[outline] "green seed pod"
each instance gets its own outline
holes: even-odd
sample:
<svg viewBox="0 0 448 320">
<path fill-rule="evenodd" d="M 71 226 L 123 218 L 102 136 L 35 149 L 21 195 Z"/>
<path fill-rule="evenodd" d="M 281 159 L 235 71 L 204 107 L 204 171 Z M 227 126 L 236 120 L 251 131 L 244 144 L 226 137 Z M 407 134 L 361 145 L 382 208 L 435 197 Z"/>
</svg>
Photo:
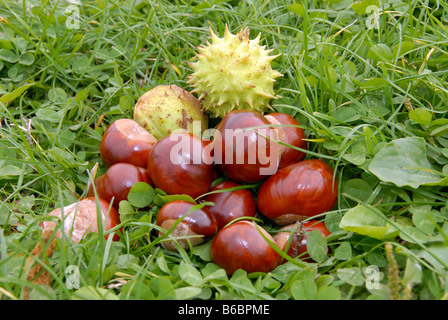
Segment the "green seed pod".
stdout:
<svg viewBox="0 0 448 320">
<path fill-rule="evenodd" d="M 219 39 L 210 28 L 212 42 L 198 48 L 197 61 L 189 64 L 193 71 L 188 82 L 193 88 L 192 92 L 198 95 L 203 107 L 215 117 L 223 117 L 233 110 L 250 109 L 262 113 L 270 109 L 269 100 L 279 98 L 274 92 L 274 83 L 276 78 L 283 75 L 271 68 L 271 61 L 278 56 L 268 56 L 272 50 L 265 50 L 264 46 L 259 46 L 260 34 L 253 40 L 249 40 L 249 29 L 243 29 L 235 35 L 230 33 L 226 25 L 224 37 Z"/>
<path fill-rule="evenodd" d="M 189 92 L 175 85 L 158 85 L 141 96 L 134 107 L 134 120 L 141 126 L 150 132 L 153 136 L 159 140 L 166 136 L 170 135 L 175 129 L 185 129 L 193 134 L 193 122 L 198 121 L 201 125 L 201 133 L 208 128 L 208 116 L 203 112 L 201 103 Z"/>
</svg>

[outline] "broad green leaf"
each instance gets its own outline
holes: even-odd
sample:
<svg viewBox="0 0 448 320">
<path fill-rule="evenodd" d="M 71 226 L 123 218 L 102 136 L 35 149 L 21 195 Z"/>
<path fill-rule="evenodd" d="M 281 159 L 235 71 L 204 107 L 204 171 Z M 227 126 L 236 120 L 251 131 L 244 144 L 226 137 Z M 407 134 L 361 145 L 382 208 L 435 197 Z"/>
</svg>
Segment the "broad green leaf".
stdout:
<svg viewBox="0 0 448 320">
<path fill-rule="evenodd" d="M 256 291 L 256 287 L 255 289 L 254 285 L 247 275 L 247 272 L 241 269 L 239 269 L 235 271 L 230 279 L 230 285 L 236 290 L 245 298 L 247 299 L 251 297 Z"/>
<path fill-rule="evenodd" d="M 116 262 L 116 265 L 118 269 L 124 269 L 131 268 L 131 265 L 134 264 L 138 264 L 138 258 L 135 256 L 131 254 L 123 254 L 119 256 Z"/>
<path fill-rule="evenodd" d="M 211 242 L 209 241 L 206 242 L 202 244 L 193 247 L 193 254 L 194 254 L 198 256 L 204 261 L 211 261 L 211 249 L 210 251 L 211 246 Z"/>
<path fill-rule="evenodd" d="M 409 225 L 407 225 L 402 227 L 402 229 L 399 234 L 400 238 L 407 242 L 412 243 L 424 243 L 428 242 L 431 238 L 426 234 L 417 228 Z"/>
<path fill-rule="evenodd" d="M 126 200 L 121 200 L 119 204 L 119 210 L 120 222 L 123 222 L 127 220 L 132 218 L 135 214 L 135 210 L 130 203 Z"/>
<path fill-rule="evenodd" d="M 156 194 L 154 198 L 154 204 L 158 206 L 162 206 L 167 203 L 172 201 L 179 200 L 183 200 L 188 201 L 194 203 L 196 203 L 194 199 L 190 196 L 185 194 L 175 195 L 164 195 Z"/>
<path fill-rule="evenodd" d="M 314 231 L 309 232 L 307 240 L 307 249 L 308 253 L 313 260 L 317 262 L 323 262 L 327 257 L 328 248 L 327 246 L 327 242 L 325 238 L 320 231 L 316 230 L 312 230 Z"/>
<path fill-rule="evenodd" d="M 11 41 L 9 40 L 4 39 L 0 39 L 0 49 L 10 49 L 10 50 L 14 49 L 14 47 Z"/>
<path fill-rule="evenodd" d="M 183 261 L 181 261 L 179 265 L 179 277 L 183 280 L 190 285 L 197 287 L 204 283 L 204 279 L 202 279 L 202 276 L 200 272 L 194 267 L 192 265 L 187 263 Z"/>
<path fill-rule="evenodd" d="M 0 226 L 2 226 L 6 224 L 8 221 L 8 224 L 16 223 L 18 220 L 15 215 L 12 209 L 13 209 L 11 205 L 7 203 L 1 202 L 0 203 Z"/>
<path fill-rule="evenodd" d="M 128 300 L 153 300 L 156 298 L 150 288 L 144 282 L 140 281 L 130 281 L 125 284 L 124 284 L 122 289 L 120 293 L 120 298 L 124 298 Z"/>
<path fill-rule="evenodd" d="M 356 76 L 358 72 L 358 70 L 355 64 L 351 61 L 345 61 L 343 64 L 343 71 L 347 73 L 352 76 Z"/>
<path fill-rule="evenodd" d="M 342 158 L 352 163 L 357 166 L 361 166 L 362 165 L 366 162 L 366 158 L 362 153 L 357 152 L 353 153 L 345 153 Z"/>
<path fill-rule="evenodd" d="M 398 233 L 398 230 L 390 224 L 384 214 L 376 208 L 365 205 L 359 205 L 346 212 L 340 222 L 340 227 L 345 230 L 368 236 L 377 239 L 386 239 L 395 237 Z"/>
<path fill-rule="evenodd" d="M 6 49 L 0 49 L 0 60 L 11 63 L 16 63 L 19 57 L 13 51 Z"/>
<path fill-rule="evenodd" d="M 342 242 L 340 246 L 335 249 L 334 254 L 335 258 L 341 260 L 350 260 L 352 257 L 352 251 L 351 246 L 349 242 Z"/>
<path fill-rule="evenodd" d="M 125 112 L 132 109 L 133 105 L 130 100 L 129 100 L 127 96 L 123 95 L 125 96 L 121 96 L 119 100 L 119 105 L 122 111 Z"/>
<path fill-rule="evenodd" d="M 156 259 L 156 262 L 158 266 L 160 269 L 168 274 L 170 274 L 170 270 L 169 268 L 164 254 L 159 252 L 159 254 Z"/>
<path fill-rule="evenodd" d="M 409 137 L 394 140 L 386 144 L 374 157 L 369 166 L 369 170 L 381 180 L 385 182 L 390 182 L 400 187 L 405 186 L 410 186 L 414 188 L 418 188 L 422 185 L 429 184 L 441 184 L 446 183 L 441 176 L 433 172 L 426 155 L 425 140 L 420 137 Z"/>
<path fill-rule="evenodd" d="M 387 265 L 387 261 L 382 251 L 376 250 L 370 252 L 369 253 L 366 257 L 366 260 L 369 264 L 374 265 L 378 267 L 383 267 Z"/>
<path fill-rule="evenodd" d="M 61 103 L 65 102 L 67 98 L 67 94 L 64 89 L 57 87 L 55 88 L 51 88 L 48 92 L 48 97 L 50 101 L 57 103 Z"/>
<path fill-rule="evenodd" d="M 306 76 L 305 78 L 307 85 L 309 85 L 311 87 L 316 87 L 318 85 L 319 81 L 315 76 Z"/>
<path fill-rule="evenodd" d="M 430 131 L 431 136 L 440 136 L 445 134 L 448 130 L 448 119 L 442 118 L 441 118 L 433 121 L 432 121 L 428 127 L 428 131 Z"/>
<path fill-rule="evenodd" d="M 372 14 L 379 6 L 379 1 L 377 0 L 363 0 L 363 1 L 352 4 L 352 8 L 354 12 L 360 15 L 367 14 Z"/>
<path fill-rule="evenodd" d="M 123 285 L 120 291 L 120 299 L 133 300 L 152 300 L 156 298 L 154 294 L 151 290 L 147 285 L 147 284 L 141 281 L 129 281 Z"/>
<path fill-rule="evenodd" d="M 394 57 L 400 57 L 404 55 L 415 48 L 415 43 L 410 41 L 402 41 L 402 42 L 395 45 L 393 49 L 393 53 Z"/>
<path fill-rule="evenodd" d="M 376 44 L 371 46 L 371 48 L 368 53 L 368 58 L 377 61 L 391 61 L 393 57 L 392 51 L 388 45 L 379 43 L 381 44 Z"/>
<path fill-rule="evenodd" d="M 87 99 L 87 98 L 89 94 L 89 90 L 87 89 L 83 89 L 79 91 L 75 94 L 75 99 L 77 103 L 80 103 Z"/>
<path fill-rule="evenodd" d="M 59 145 L 62 148 L 70 148 L 73 144 L 75 142 L 76 134 L 73 132 L 69 130 L 64 130 L 58 135 Z"/>
<path fill-rule="evenodd" d="M 293 3 L 287 7 L 287 9 L 293 12 L 298 15 L 303 17 L 305 14 L 305 7 L 300 3 Z"/>
<path fill-rule="evenodd" d="M 151 228 L 151 219 L 150 215 L 144 215 L 139 218 L 139 223 L 141 223 L 131 234 L 130 239 L 131 241 L 136 240 L 146 235 L 150 232 Z"/>
<path fill-rule="evenodd" d="M 412 283 L 417 284 L 421 282 L 422 278 L 422 268 L 420 264 L 413 259 L 409 258 L 407 258 L 406 265 L 403 277 L 403 283 Z"/>
<path fill-rule="evenodd" d="M 55 123 L 59 122 L 62 116 L 61 114 L 54 110 L 50 108 L 44 108 L 37 110 L 36 115 L 37 118 L 44 121 L 47 121 Z"/>
<path fill-rule="evenodd" d="M 415 252 L 417 255 L 430 263 L 437 269 L 448 269 L 448 244 L 445 242 L 434 242 L 427 246 L 427 248 Z"/>
<path fill-rule="evenodd" d="M 341 268 L 337 270 L 337 276 L 342 280 L 351 285 L 356 286 L 360 286 L 364 284 L 365 282 L 365 278 L 360 268 L 356 267 L 351 267 L 349 268 Z"/>
<path fill-rule="evenodd" d="M 355 121 L 360 119 L 361 115 L 357 112 L 357 110 L 351 107 L 341 107 L 334 110 L 333 115 L 334 118 L 341 121 L 346 123 Z"/>
<path fill-rule="evenodd" d="M 429 235 L 433 233 L 435 229 L 436 226 L 434 220 L 433 215 L 430 210 L 429 212 L 421 211 L 416 211 L 412 216 L 412 220 L 417 228 L 418 229 L 424 233 Z"/>
<path fill-rule="evenodd" d="M 20 64 L 30 66 L 28 65 L 32 65 L 34 61 L 34 54 L 30 52 L 27 52 L 20 56 L 19 61 Z"/>
<path fill-rule="evenodd" d="M 292 283 L 291 288 L 291 294 L 294 299 L 299 300 L 315 300 L 317 295 L 317 287 L 314 281 L 310 279 L 305 279 L 301 280 L 297 280 Z"/>
<path fill-rule="evenodd" d="M 135 211 L 131 204 L 126 200 L 121 200 L 119 204 L 119 213 L 122 214 L 134 214 L 135 212 Z"/>
<path fill-rule="evenodd" d="M 421 108 L 416 108 L 418 109 L 413 109 L 413 110 L 409 112 L 409 118 L 414 121 L 418 123 L 423 126 L 426 126 L 430 124 L 432 119 L 432 115 L 431 112 L 425 109 Z"/>
<path fill-rule="evenodd" d="M 34 83 L 30 83 L 22 86 L 14 90 L 10 93 L 4 95 L 0 97 L 0 103 L 4 104 L 5 105 L 9 103 L 20 96 L 21 94 L 29 88 L 34 85 Z"/>
<path fill-rule="evenodd" d="M 154 189 L 147 183 L 143 182 L 136 182 L 131 188 L 128 195 L 128 200 L 131 205 L 138 208 L 144 208 L 146 207 L 153 202 L 155 195 Z"/>
<path fill-rule="evenodd" d="M 89 286 L 85 286 L 77 290 L 73 293 L 72 298 L 76 300 L 118 300 L 118 297 L 111 291 L 104 288 Z"/>
<path fill-rule="evenodd" d="M 16 166 L 7 164 L 4 164 L 0 166 L 0 178 L 4 178 L 10 176 L 16 176 L 21 174 L 23 170 Z"/>
<path fill-rule="evenodd" d="M 193 298 L 198 295 L 202 292 L 202 289 L 197 287 L 187 286 L 185 287 L 175 289 L 175 293 L 177 301 L 178 300 L 184 300 Z"/>
<path fill-rule="evenodd" d="M 316 300 L 336 300 L 340 299 L 341 295 L 341 293 L 338 288 L 337 288 L 333 286 L 324 286 L 326 287 L 318 288 L 318 289 L 316 297 Z"/>
<path fill-rule="evenodd" d="M 31 210 L 34 206 L 36 201 L 36 197 L 33 195 L 29 196 L 26 196 L 22 197 L 18 203 L 18 205 L 17 207 L 24 211 L 29 210 Z"/>
<path fill-rule="evenodd" d="M 373 190 L 370 184 L 364 180 L 356 178 L 357 179 L 352 179 L 347 181 L 343 186 L 342 191 L 343 193 L 351 196 L 356 199 L 363 201 L 367 201 L 371 195 L 373 191 Z"/>
<path fill-rule="evenodd" d="M 151 279 L 150 284 L 150 288 L 154 294 L 156 294 L 157 298 L 160 299 L 175 299 L 175 294 L 174 287 L 169 278 L 164 276 L 160 276 L 162 277 L 158 277 Z"/>
<path fill-rule="evenodd" d="M 22 74 L 19 70 L 19 67 L 16 65 L 15 65 L 11 67 L 7 70 L 7 73 L 8 77 L 12 79 L 13 81 L 17 81 L 17 82 L 21 81 L 23 77 L 23 72 Z"/>
<path fill-rule="evenodd" d="M 330 285 L 334 280 L 335 279 L 334 276 L 333 276 L 329 274 L 321 274 L 323 275 L 319 275 L 315 280 L 316 284 L 318 287 L 318 288 L 322 288 Z"/>
<path fill-rule="evenodd" d="M 387 83 L 386 79 L 382 78 L 369 78 L 371 79 L 366 79 L 366 81 L 359 87 L 366 89 L 377 89 L 387 85 Z"/>
<path fill-rule="evenodd" d="M 213 263 L 207 263 L 200 271 L 205 276 L 204 280 L 207 281 L 218 281 L 222 280 L 223 281 L 227 281 L 228 279 L 227 275 L 224 269 L 220 268 L 220 267 Z"/>
</svg>

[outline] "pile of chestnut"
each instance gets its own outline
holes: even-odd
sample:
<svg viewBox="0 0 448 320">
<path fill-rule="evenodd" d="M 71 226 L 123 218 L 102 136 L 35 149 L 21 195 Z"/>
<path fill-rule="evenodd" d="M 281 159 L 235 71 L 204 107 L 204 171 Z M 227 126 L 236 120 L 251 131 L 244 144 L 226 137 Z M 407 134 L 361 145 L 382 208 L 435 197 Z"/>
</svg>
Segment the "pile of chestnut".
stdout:
<svg viewBox="0 0 448 320">
<path fill-rule="evenodd" d="M 212 139 L 206 140 L 187 131 L 176 132 L 159 140 L 131 119 L 120 119 L 110 124 L 103 136 L 99 152 L 107 171 L 95 179 L 94 185 L 97 196 L 111 205 L 118 212 L 120 200 L 126 200 L 130 189 L 137 182 L 145 182 L 169 195 L 186 194 L 197 201 L 176 200 L 167 203 L 158 210 L 156 221 L 161 230 L 170 230 L 170 240 L 161 242 L 166 250 L 178 250 L 179 246 L 186 249 L 201 243 L 205 240 L 211 240 L 211 255 L 213 262 L 231 274 L 239 268 L 249 272 L 269 272 L 282 263 L 282 257 L 273 246 L 277 246 L 293 258 L 310 259 L 306 252 L 307 231 L 318 230 L 325 236 L 330 235 L 323 222 L 311 217 L 330 211 L 337 201 L 337 182 L 332 168 L 320 159 L 305 159 L 307 144 L 304 132 L 292 116 L 282 113 L 272 113 L 264 116 L 251 110 L 239 110 L 228 113 L 217 126 Z M 260 214 L 281 227 L 273 237 L 252 218 Z M 211 204 L 193 207 L 202 202 Z M 89 195 L 93 196 L 92 187 Z"/>
</svg>

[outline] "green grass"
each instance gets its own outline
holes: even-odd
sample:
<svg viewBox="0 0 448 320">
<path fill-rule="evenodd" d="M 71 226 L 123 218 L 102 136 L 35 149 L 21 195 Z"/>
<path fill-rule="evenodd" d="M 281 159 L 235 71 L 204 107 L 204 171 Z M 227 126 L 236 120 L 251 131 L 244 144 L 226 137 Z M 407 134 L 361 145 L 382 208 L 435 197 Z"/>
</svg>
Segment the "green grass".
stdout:
<svg viewBox="0 0 448 320">
<path fill-rule="evenodd" d="M 448 3 L 444 1 L 399 0 L 391 1 L 366 0 L 355 4 L 353 0 L 330 1 L 192 1 L 112 1 L 94 0 L 73 6 L 79 14 L 79 25 L 72 29 L 66 1 L 0 1 L 0 197 L 0 299 L 23 299 L 29 286 L 31 298 L 68 299 L 76 298 L 161 299 L 387 299 L 401 297 L 412 299 L 446 299 L 448 268 L 447 190 L 448 160 Z M 250 27 L 252 37 L 262 32 L 261 43 L 282 55 L 273 61 L 273 67 L 284 75 L 275 84 L 276 92 L 283 97 L 272 102 L 273 109 L 296 116 L 310 140 L 308 158 L 321 157 L 336 169 L 339 184 L 338 203 L 334 210 L 320 216 L 333 234 L 323 242 L 318 237 L 309 244 L 311 254 L 319 258 L 317 263 L 290 262 L 267 274 L 238 272 L 230 277 L 210 261 L 209 242 L 190 251 L 170 252 L 162 248 L 155 235 L 157 207 L 137 210 L 123 224 L 124 236 L 120 242 L 112 242 L 92 233 L 82 245 L 58 240 L 52 257 L 32 258 L 31 251 L 41 239 L 40 223 L 52 209 L 69 204 L 86 195 L 90 171 L 97 162 L 100 173 L 105 172 L 98 153 L 101 137 L 109 123 L 119 118 L 131 118 L 133 106 L 140 95 L 158 84 L 176 84 L 187 89 L 186 77 L 192 72 L 186 62 L 195 57 L 196 48 L 208 39 L 210 25 L 216 34 L 223 35 L 226 23 L 234 34 L 242 27 Z M 40 286 L 27 281 L 25 264 L 28 257 L 36 260 L 51 274 L 51 286 Z M 79 268 L 79 289 L 69 287 L 69 265 Z M 262 226 L 273 233 L 277 227 L 260 216 Z M 324 257 L 319 253 L 326 244 L 332 251 Z M 370 5 L 380 8 L 378 12 L 367 11 Z M 402 169 L 400 162 L 412 168 Z M 373 290 L 369 283 L 379 284 Z"/>
</svg>

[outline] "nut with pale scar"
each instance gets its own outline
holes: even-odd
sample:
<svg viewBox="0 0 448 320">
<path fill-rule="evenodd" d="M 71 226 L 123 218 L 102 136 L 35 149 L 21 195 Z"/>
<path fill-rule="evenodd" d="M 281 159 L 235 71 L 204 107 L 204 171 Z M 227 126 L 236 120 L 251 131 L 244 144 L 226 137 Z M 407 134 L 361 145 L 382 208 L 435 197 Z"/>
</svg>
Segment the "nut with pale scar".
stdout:
<svg viewBox="0 0 448 320">
<path fill-rule="evenodd" d="M 184 249 L 188 249 L 190 245 L 195 246 L 212 237 L 218 230 L 216 220 L 207 207 L 194 210 L 194 203 L 182 200 L 175 200 L 164 205 L 160 210 L 157 216 L 156 224 L 167 231 L 171 229 L 170 236 L 176 239 L 162 242 L 162 246 L 166 249 L 174 251 L 177 251 L 176 241 L 178 245 Z M 160 237 L 165 235 L 165 232 L 159 231 L 158 233 Z"/>
<path fill-rule="evenodd" d="M 56 208 L 47 215 L 59 218 L 55 220 L 54 219 L 42 222 L 41 225 L 44 230 L 51 229 L 56 230 L 56 237 L 62 238 L 62 233 L 60 228 L 58 228 L 58 220 L 62 222 L 61 227 L 68 238 L 74 243 L 79 243 L 91 232 L 99 233 L 98 218 L 99 213 L 103 226 L 103 233 L 117 226 L 120 222 L 119 216 L 118 212 L 105 201 L 101 199 L 98 199 L 99 208 L 97 205 L 97 199 L 93 197 L 88 197 L 62 208 Z M 120 238 L 116 232 L 113 236 L 113 240 L 117 242 Z M 106 239 L 109 235 L 105 235 Z"/>
</svg>

